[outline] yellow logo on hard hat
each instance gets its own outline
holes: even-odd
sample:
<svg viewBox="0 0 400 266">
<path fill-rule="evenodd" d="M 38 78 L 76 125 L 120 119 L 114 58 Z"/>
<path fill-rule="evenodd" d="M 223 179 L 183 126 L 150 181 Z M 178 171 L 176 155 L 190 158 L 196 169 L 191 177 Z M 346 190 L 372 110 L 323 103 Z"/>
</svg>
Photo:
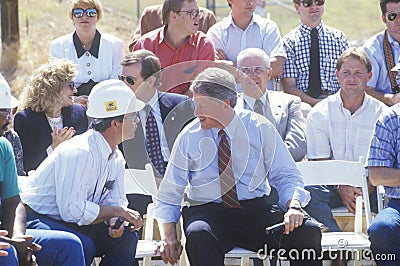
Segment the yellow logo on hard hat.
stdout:
<svg viewBox="0 0 400 266">
<path fill-rule="evenodd" d="M 111 112 L 116 111 L 118 110 L 118 106 L 116 100 L 112 100 L 112 101 L 105 102 L 105 106 L 106 112 Z"/>
</svg>

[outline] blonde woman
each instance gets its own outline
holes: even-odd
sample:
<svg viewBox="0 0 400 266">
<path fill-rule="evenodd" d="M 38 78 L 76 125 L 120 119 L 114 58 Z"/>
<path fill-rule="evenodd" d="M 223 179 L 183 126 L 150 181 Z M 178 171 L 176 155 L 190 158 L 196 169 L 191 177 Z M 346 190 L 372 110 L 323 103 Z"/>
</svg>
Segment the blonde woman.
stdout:
<svg viewBox="0 0 400 266">
<path fill-rule="evenodd" d="M 77 72 L 77 66 L 69 60 L 56 60 L 39 67 L 33 74 L 29 84 L 22 93 L 21 106 L 22 111 L 16 113 L 14 119 L 14 128 L 20 136 L 24 155 L 24 169 L 26 173 L 31 170 L 36 169 L 39 165 L 59 144 L 75 135 L 87 131 L 88 127 L 88 121 L 85 107 L 79 104 L 74 104 L 72 99 L 73 95 L 76 91 L 73 80 Z"/>
<path fill-rule="evenodd" d="M 82 104 L 86 106 L 87 98 L 93 86 L 101 81 L 109 79 L 117 79 L 121 71 L 120 61 L 123 55 L 123 41 L 115 36 L 99 32 L 96 27 L 98 21 L 102 19 L 103 15 L 103 9 L 99 0 L 71 0 L 69 6 L 68 14 L 75 27 L 75 31 L 71 33 L 53 40 L 50 45 L 51 54 L 51 58 L 66 58 L 78 64 L 79 73 L 74 80 L 77 86 L 77 92 L 74 101 Z"/>
</svg>

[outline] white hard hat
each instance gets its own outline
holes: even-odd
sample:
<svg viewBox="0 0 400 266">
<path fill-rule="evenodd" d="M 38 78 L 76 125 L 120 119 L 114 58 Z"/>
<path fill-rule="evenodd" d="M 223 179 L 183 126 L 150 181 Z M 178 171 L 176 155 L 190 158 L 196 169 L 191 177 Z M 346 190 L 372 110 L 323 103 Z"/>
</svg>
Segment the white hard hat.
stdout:
<svg viewBox="0 0 400 266">
<path fill-rule="evenodd" d="M 137 99 L 133 91 L 123 82 L 119 80 L 114 79 L 100 82 L 94 86 L 88 98 L 88 108 L 86 112 L 87 116 L 94 118 L 107 118 L 114 117 L 141 110 L 145 104 L 141 101 Z"/>
<path fill-rule="evenodd" d="M 10 87 L 9 85 L 2 75 L 0 73 L 0 109 L 11 109 L 16 107 L 19 105 L 19 101 L 14 97 L 12 96 Z"/>
</svg>

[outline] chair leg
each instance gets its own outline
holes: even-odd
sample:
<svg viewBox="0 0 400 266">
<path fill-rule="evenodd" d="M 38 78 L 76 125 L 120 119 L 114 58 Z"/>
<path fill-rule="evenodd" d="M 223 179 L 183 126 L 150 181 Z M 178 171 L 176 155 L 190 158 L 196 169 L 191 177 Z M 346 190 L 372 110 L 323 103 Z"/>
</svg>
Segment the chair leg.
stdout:
<svg viewBox="0 0 400 266">
<path fill-rule="evenodd" d="M 249 266 L 250 265 L 250 261 L 249 257 L 242 257 L 241 260 L 241 266 Z"/>
<path fill-rule="evenodd" d="M 149 257 L 145 257 L 144 259 L 143 257 L 143 264 L 141 265 L 146 266 L 151 266 L 151 259 L 153 258 Z"/>
</svg>

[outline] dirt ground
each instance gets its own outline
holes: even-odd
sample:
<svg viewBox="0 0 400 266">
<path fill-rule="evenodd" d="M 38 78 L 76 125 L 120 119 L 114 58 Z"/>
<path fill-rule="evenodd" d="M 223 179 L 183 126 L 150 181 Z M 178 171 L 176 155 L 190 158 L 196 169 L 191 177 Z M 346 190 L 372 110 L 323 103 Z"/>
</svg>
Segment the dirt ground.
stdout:
<svg viewBox="0 0 400 266">
<path fill-rule="evenodd" d="M 20 42 L 19 46 L 16 44 L 9 47 L 3 47 L 0 59 L 0 71 L 9 82 L 14 96 L 18 97 L 29 80 L 32 71 L 42 64 L 48 62 L 50 55 L 50 41 L 58 37 L 66 34 L 74 30 L 72 23 L 67 14 L 67 5 L 58 1 L 51 1 L 50 6 L 40 8 L 40 3 L 44 4 L 50 1 L 43 1 L 38 3 L 33 0 L 20 1 L 19 11 L 20 31 Z M 136 25 L 137 19 L 109 8 L 104 8 L 104 14 L 103 19 L 99 21 L 97 25 L 100 32 L 108 33 L 116 36 L 124 40 L 126 53 Z"/>
</svg>

